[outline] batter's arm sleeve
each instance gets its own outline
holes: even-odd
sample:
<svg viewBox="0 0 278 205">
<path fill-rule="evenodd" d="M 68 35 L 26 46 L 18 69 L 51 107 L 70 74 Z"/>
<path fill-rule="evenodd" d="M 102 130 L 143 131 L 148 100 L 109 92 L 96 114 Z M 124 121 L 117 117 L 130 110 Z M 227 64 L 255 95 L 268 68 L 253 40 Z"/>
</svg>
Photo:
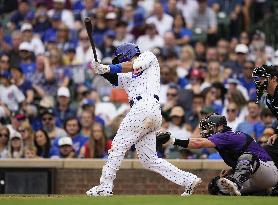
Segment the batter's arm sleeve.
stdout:
<svg viewBox="0 0 278 205">
<path fill-rule="evenodd" d="M 102 78 L 103 77 L 111 83 L 112 85 L 117 86 L 118 86 L 118 77 L 117 73 L 104 73 L 106 74 L 101 74 Z"/>
<path fill-rule="evenodd" d="M 157 61 L 157 59 L 155 55 L 151 52 L 149 51 L 145 51 L 147 52 L 142 53 L 134 60 L 133 65 L 133 70 L 143 71 L 149 68 L 151 64 L 155 61 Z"/>
</svg>

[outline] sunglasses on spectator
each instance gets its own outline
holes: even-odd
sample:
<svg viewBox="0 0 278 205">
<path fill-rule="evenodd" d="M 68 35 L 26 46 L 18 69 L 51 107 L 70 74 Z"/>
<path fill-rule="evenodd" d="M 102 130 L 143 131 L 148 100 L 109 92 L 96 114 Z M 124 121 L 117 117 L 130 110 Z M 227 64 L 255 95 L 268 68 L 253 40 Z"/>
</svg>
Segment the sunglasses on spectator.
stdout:
<svg viewBox="0 0 278 205">
<path fill-rule="evenodd" d="M 176 97 L 177 95 L 177 93 L 167 93 L 167 97 L 168 96 Z"/>
<path fill-rule="evenodd" d="M 52 121 L 53 119 L 53 117 L 47 117 L 49 118 L 45 117 L 47 118 L 42 118 L 42 121 Z"/>
<path fill-rule="evenodd" d="M 8 134 L 4 134 L 0 133 L 0 138 L 3 137 L 9 138 L 9 135 Z"/>
<path fill-rule="evenodd" d="M 7 60 L 0 60 L 1 63 L 9 63 L 9 61 Z"/>
<path fill-rule="evenodd" d="M 25 129 L 18 129 L 18 132 L 25 132 L 27 130 Z"/>
<path fill-rule="evenodd" d="M 227 109 L 227 112 L 236 112 L 236 109 Z"/>
</svg>

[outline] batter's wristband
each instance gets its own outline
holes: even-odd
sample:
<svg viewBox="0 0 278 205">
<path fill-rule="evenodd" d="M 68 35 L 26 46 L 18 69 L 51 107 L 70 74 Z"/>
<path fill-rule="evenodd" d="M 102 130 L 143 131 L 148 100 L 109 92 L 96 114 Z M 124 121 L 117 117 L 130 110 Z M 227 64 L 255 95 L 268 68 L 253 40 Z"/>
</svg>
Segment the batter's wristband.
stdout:
<svg viewBox="0 0 278 205">
<path fill-rule="evenodd" d="M 278 136 L 278 128 L 275 129 L 275 134 L 277 134 Z"/>
<path fill-rule="evenodd" d="M 175 139 L 174 145 L 177 145 L 184 148 L 187 148 L 189 143 L 189 140 L 185 140 Z"/>
<path fill-rule="evenodd" d="M 121 73 L 122 71 L 122 65 L 121 64 L 117 64 L 113 65 L 115 64 L 111 64 L 109 65 L 110 69 L 110 73 Z"/>
</svg>

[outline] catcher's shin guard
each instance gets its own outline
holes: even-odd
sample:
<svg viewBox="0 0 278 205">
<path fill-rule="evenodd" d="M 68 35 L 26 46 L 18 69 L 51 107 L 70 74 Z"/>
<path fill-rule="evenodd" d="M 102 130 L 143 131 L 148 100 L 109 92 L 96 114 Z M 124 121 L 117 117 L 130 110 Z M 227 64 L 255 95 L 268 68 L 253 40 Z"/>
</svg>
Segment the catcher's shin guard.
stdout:
<svg viewBox="0 0 278 205">
<path fill-rule="evenodd" d="M 243 183 L 249 179 L 251 174 L 252 174 L 258 169 L 259 165 L 259 161 L 256 156 L 255 157 L 252 153 L 246 152 L 239 157 L 235 170 L 234 174 L 229 177 L 226 178 L 228 178 L 232 181 L 236 183 L 238 185 L 239 189 L 242 187 Z"/>
</svg>

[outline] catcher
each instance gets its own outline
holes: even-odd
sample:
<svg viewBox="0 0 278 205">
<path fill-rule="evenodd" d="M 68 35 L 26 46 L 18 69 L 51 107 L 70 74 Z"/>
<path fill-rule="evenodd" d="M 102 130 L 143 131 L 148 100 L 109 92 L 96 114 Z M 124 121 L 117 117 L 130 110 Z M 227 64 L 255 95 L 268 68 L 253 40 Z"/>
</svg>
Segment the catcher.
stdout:
<svg viewBox="0 0 278 205">
<path fill-rule="evenodd" d="M 210 194 L 218 195 L 216 194 L 232 195 L 251 194 L 260 191 L 268 189 L 276 185 L 278 181 L 278 170 L 268 153 L 247 134 L 240 132 L 233 132 L 230 127 L 227 126 L 227 122 L 225 117 L 217 114 L 212 114 L 202 119 L 200 123 L 201 135 L 202 138 L 192 138 L 188 140 L 179 140 L 174 138 L 167 132 L 158 134 L 157 139 L 157 150 L 165 143 L 169 141 L 175 145 L 185 148 L 195 149 L 202 148 L 215 148 L 219 153 L 227 165 L 231 167 L 231 169 L 222 171 L 221 176 L 216 177 L 209 182 L 208 190 Z"/>
</svg>

